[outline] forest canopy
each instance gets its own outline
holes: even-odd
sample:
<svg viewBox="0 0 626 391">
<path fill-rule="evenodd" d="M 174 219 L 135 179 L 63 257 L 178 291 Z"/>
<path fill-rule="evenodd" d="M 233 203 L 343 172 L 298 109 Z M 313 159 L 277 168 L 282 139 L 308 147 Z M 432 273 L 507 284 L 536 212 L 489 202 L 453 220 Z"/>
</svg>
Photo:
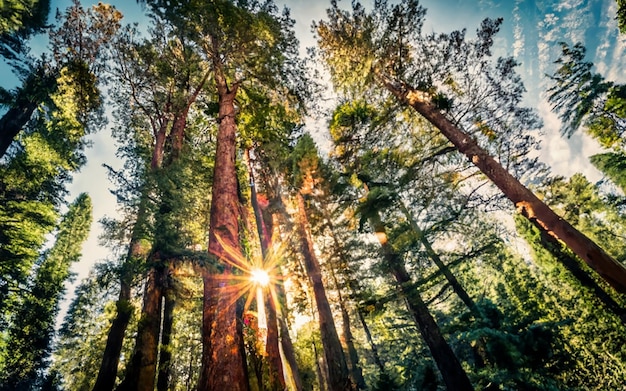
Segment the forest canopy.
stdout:
<svg viewBox="0 0 626 391">
<path fill-rule="evenodd" d="M 541 103 L 530 99 L 519 57 L 500 46 L 507 19 L 487 16 L 475 25 L 431 30 L 426 0 L 329 1 L 323 14 L 306 14 L 313 39 L 304 37 L 298 24 L 304 15 L 272 0 L 143 0 L 134 4 L 140 15 L 127 16 L 114 5 L 75 0 L 51 17 L 49 1 L 6 1 L 0 4 L 0 55 L 18 82 L 0 86 L 0 390 L 224 390 L 245 391 L 284 390 L 614 390 L 626 384 L 626 152 L 626 86 L 590 58 L 585 42 L 550 41 L 553 55 L 539 84 Z M 540 158 L 549 132 L 565 140 L 584 134 L 601 151 L 583 160 L 599 170 L 602 180 L 560 173 Z M 108 178 L 89 177 L 90 191 L 76 194 L 72 181 L 90 174 L 94 154 L 114 147 L 115 156 L 106 156 L 102 167 Z M 624 30 L 623 1 L 605 0 L 598 8 L 615 37 Z M 75 282 L 75 270 L 91 253 L 90 230 L 108 254 Z M 105 211 L 101 193 L 109 191 L 115 201 L 115 211 Z M 47 39 L 48 48 L 32 52 L 30 46 Z M 561 125 L 554 129 L 546 107 Z"/>
</svg>

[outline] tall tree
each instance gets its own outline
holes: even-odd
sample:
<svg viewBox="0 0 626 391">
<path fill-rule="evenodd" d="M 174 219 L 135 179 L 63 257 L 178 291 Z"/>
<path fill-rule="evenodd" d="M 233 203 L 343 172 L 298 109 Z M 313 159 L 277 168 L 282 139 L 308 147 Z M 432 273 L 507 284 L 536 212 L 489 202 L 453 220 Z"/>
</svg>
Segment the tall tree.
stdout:
<svg viewBox="0 0 626 391">
<path fill-rule="evenodd" d="M 54 326 L 65 284 L 70 276 L 70 266 L 81 258 L 82 243 L 87 239 L 92 219 L 92 210 L 91 199 L 83 192 L 71 205 L 59 224 L 55 242 L 51 249 L 42 254 L 28 293 L 23 298 L 11 321 L 11 325 L 8 330 L 8 341 L 4 354 L 7 358 L 4 366 L 0 370 L 0 390 L 27 390 L 35 388 L 43 379 L 43 375 L 51 349 L 51 344 L 54 334 Z"/>
<path fill-rule="evenodd" d="M 271 102 L 281 100 L 298 104 L 293 98 L 302 80 L 297 59 L 297 42 L 292 31 L 293 23 L 287 11 L 280 15 L 273 3 L 246 2 L 238 3 L 223 1 L 208 4 L 191 1 L 168 2 L 154 1 L 149 3 L 154 12 L 162 15 L 184 31 L 194 32 L 190 39 L 196 46 L 211 70 L 218 103 L 217 121 L 218 125 L 217 148 L 214 172 L 209 239 L 209 252 L 224 264 L 223 276 L 212 276 L 207 272 L 205 277 L 206 295 L 205 301 L 203 334 L 204 346 L 202 369 L 198 389 L 218 389 L 247 390 L 248 386 L 237 318 L 237 309 L 234 301 L 225 294 L 233 272 L 231 265 L 241 258 L 239 234 L 240 207 L 237 194 L 238 185 L 236 171 L 236 118 L 239 110 L 246 112 L 244 107 L 236 107 L 235 100 L 241 90 L 248 96 Z M 220 278 L 226 284 L 214 285 L 216 278 Z"/>
<path fill-rule="evenodd" d="M 334 1 L 328 12 L 328 20 L 318 22 L 316 26 L 321 53 L 330 70 L 332 79 L 337 88 L 365 91 L 378 87 L 390 94 L 401 104 L 411 107 L 431 123 L 488 178 L 493 182 L 516 207 L 520 213 L 554 237 L 561 240 L 619 292 L 626 293 L 626 268 L 614 259 L 595 243 L 559 216 L 510 173 L 473 137 L 480 131 L 486 138 L 502 136 L 511 124 L 510 117 L 528 116 L 528 110 L 518 108 L 523 90 L 514 71 L 515 62 L 510 59 L 499 59 L 491 72 L 487 66 L 494 34 L 498 31 L 500 21 L 485 20 L 479 30 L 476 41 L 466 42 L 462 32 L 437 36 L 422 36 L 421 29 L 425 12 L 416 0 L 407 0 L 390 7 L 385 0 L 376 2 L 372 13 L 368 14 L 360 3 L 354 3 L 352 12 L 344 11 Z M 502 97 L 505 101 L 481 99 L 482 108 L 473 104 L 464 107 L 470 115 L 454 121 L 456 109 L 465 105 L 455 105 L 455 99 L 466 102 L 470 90 L 462 90 L 462 82 L 469 80 L 467 70 L 475 67 L 479 73 L 472 76 L 473 82 Z M 515 86 L 514 94 L 507 97 L 501 94 L 505 85 Z M 482 120 L 492 120 L 487 127 L 480 126 Z"/>
<path fill-rule="evenodd" d="M 305 197 L 309 197 L 317 191 L 324 191 L 319 188 L 319 155 L 312 138 L 306 134 L 299 139 L 293 151 L 292 180 L 296 189 L 295 195 L 297 208 L 296 225 L 299 243 L 299 249 L 302 256 L 305 270 L 312 287 L 320 325 L 320 331 L 324 354 L 328 372 L 328 386 L 330 391 L 339 390 L 355 389 L 357 386 L 350 377 L 344 352 L 342 348 L 327 295 L 321 266 L 315 253 L 308 215 L 311 211 L 307 210 Z"/>
<path fill-rule="evenodd" d="M 59 26 L 56 30 L 49 31 L 54 62 L 49 62 L 45 59 L 29 64 L 27 70 L 21 72 L 23 80 L 22 86 L 11 93 L 3 89 L 0 103 L 7 105 L 8 109 L 0 119 L 0 157 L 5 154 L 16 136 L 32 118 L 36 108 L 45 103 L 50 103 L 50 95 L 54 94 L 62 87 L 56 83 L 63 74 L 71 74 L 75 87 L 75 114 L 79 121 L 86 126 L 91 121 L 92 128 L 102 102 L 96 85 L 105 52 L 105 46 L 119 27 L 122 14 L 112 6 L 101 3 L 87 11 L 75 0 L 65 13 L 57 15 Z"/>
</svg>

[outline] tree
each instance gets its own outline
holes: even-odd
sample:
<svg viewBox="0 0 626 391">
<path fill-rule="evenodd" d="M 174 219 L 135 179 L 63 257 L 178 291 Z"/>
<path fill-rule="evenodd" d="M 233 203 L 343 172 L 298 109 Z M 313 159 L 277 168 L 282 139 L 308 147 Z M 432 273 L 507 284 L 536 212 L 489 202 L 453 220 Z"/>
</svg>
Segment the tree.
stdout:
<svg viewBox="0 0 626 391">
<path fill-rule="evenodd" d="M 593 63 L 585 61 L 586 49 L 580 42 L 571 47 L 565 43 L 561 43 L 562 54 L 555 62 L 559 67 L 550 78 L 554 84 L 548 89 L 548 100 L 552 105 L 552 110 L 560 115 L 562 122 L 562 132 L 569 137 L 578 129 L 582 128 L 598 141 L 603 147 L 624 149 L 624 134 L 626 130 L 626 86 L 607 81 L 599 73 L 592 73 Z"/>
<path fill-rule="evenodd" d="M 32 283 L 11 320 L 11 324 L 8 330 L 8 341 L 4 354 L 7 358 L 0 377 L 0 389 L 13 390 L 26 390 L 34 388 L 38 382 L 42 381 L 54 334 L 55 319 L 59 309 L 59 303 L 64 292 L 64 285 L 70 276 L 70 266 L 80 259 L 82 244 L 87 238 L 92 218 L 91 198 L 83 192 L 71 205 L 59 224 L 55 242 L 51 249 L 42 254 Z"/>
<path fill-rule="evenodd" d="M 86 127 L 90 121 L 93 128 L 101 102 L 97 85 L 98 71 L 105 52 L 105 47 L 111 37 L 119 27 L 122 14 L 110 5 L 100 4 L 86 12 L 77 0 L 63 15 L 56 15 L 61 26 L 56 30 L 50 31 L 50 38 L 53 50 L 54 63 L 49 63 L 46 58 L 32 64 L 27 71 L 22 71 L 23 85 L 11 94 L 3 89 L 1 103 L 10 107 L 0 119 L 0 157 L 5 154 L 17 135 L 31 119 L 36 108 L 45 103 L 50 104 L 50 96 L 58 91 L 62 86 L 57 85 L 57 80 L 64 75 L 69 75 L 73 78 L 77 119 Z"/>
<path fill-rule="evenodd" d="M 270 102 L 277 100 L 294 102 L 294 93 L 300 82 L 297 66 L 297 44 L 292 31 L 293 22 L 287 12 L 278 16 L 275 4 L 251 2 L 237 4 L 229 2 L 202 4 L 192 1 L 170 2 L 155 1 L 148 3 L 154 12 L 160 14 L 183 31 L 194 33 L 190 38 L 211 71 L 218 103 L 217 121 L 218 125 L 216 159 L 214 168 L 209 239 L 209 252 L 224 265 L 224 273 L 219 278 L 229 285 L 233 271 L 231 266 L 241 255 L 239 240 L 239 225 L 240 207 L 237 195 L 238 184 L 235 166 L 236 154 L 236 116 L 235 99 L 241 89 L 249 97 L 255 96 Z M 236 305 L 231 298 L 225 297 L 224 289 L 213 286 L 217 276 L 211 276 L 207 273 L 205 277 L 204 341 L 203 364 L 198 389 L 223 389 L 244 390 L 248 388 L 238 326 Z M 216 306 L 211 306 L 212 296 L 216 296 Z"/>
<path fill-rule="evenodd" d="M 316 26 L 321 54 L 329 68 L 334 84 L 339 88 L 361 91 L 380 87 L 403 105 L 411 107 L 440 130 L 442 134 L 488 178 L 493 182 L 516 207 L 520 213 L 557 239 L 561 240 L 619 292 L 626 293 L 626 268 L 610 256 L 600 247 L 559 216 L 511 174 L 480 145 L 469 132 L 473 129 L 489 137 L 490 129 L 497 138 L 511 123 L 507 116 L 526 116 L 529 111 L 518 107 L 523 89 L 514 71 L 515 62 L 510 59 L 499 59 L 492 75 L 486 67 L 492 41 L 500 22 L 485 20 L 478 32 L 478 38 L 472 42 L 465 42 L 463 33 L 457 32 L 438 38 L 421 36 L 421 27 L 425 11 L 416 1 L 408 0 L 391 7 L 384 1 L 377 1 L 371 15 L 358 3 L 354 3 L 352 13 L 340 9 L 334 1 L 328 12 L 328 20 L 318 22 Z M 469 116 L 470 122 L 453 120 L 455 111 L 454 99 L 467 100 L 468 96 L 463 97 L 458 82 L 467 80 L 467 68 L 477 67 L 486 89 L 498 94 L 504 92 L 502 85 L 517 84 L 517 90 L 503 102 L 485 99 L 487 110 Z M 489 112 L 503 114 L 502 120 L 491 124 L 485 129 L 474 122 L 484 120 Z M 420 60 L 427 54 L 433 56 L 427 61 Z M 493 111 L 495 101 L 500 108 Z M 477 84 L 482 80 L 472 76 Z M 467 108 L 472 112 L 471 104 Z"/>
</svg>

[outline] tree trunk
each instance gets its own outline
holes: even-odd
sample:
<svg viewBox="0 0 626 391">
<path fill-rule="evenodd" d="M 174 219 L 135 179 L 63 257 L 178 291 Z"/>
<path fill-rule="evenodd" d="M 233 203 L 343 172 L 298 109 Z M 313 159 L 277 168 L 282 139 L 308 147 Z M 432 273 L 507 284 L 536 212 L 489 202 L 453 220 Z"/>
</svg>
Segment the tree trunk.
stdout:
<svg viewBox="0 0 626 391">
<path fill-rule="evenodd" d="M 161 310 L 162 282 L 160 281 L 163 277 L 162 267 L 154 266 L 162 262 L 158 253 L 153 253 L 150 262 L 153 265 L 148 272 L 143 296 L 144 298 L 142 312 L 138 327 L 136 345 L 123 382 L 118 386 L 117 391 L 154 391 L 160 326 Z"/>
<path fill-rule="evenodd" d="M 481 318 L 482 316 L 480 311 L 476 304 L 449 269 L 432 247 L 430 243 L 402 201 L 400 201 L 400 206 L 401 210 L 409 222 L 415 234 L 424 247 L 429 257 L 442 273 L 454 291 L 476 318 Z"/>
<path fill-rule="evenodd" d="M 352 382 L 356 387 L 358 389 L 366 389 L 365 383 L 359 363 L 358 353 L 354 344 L 354 339 L 351 330 L 351 323 L 349 313 L 341 291 L 334 267 L 332 264 L 330 268 L 331 275 L 338 295 L 339 304 L 342 316 L 342 338 L 348 353 L 347 358 L 347 362 L 349 369 Z"/>
<path fill-rule="evenodd" d="M 120 292 L 116 305 L 117 313 L 110 327 L 104 352 L 99 372 L 94 386 L 92 391 L 109 391 L 113 390 L 115 384 L 121 350 L 125 333 L 133 312 L 133 308 L 130 301 L 131 297 L 131 289 L 130 284 L 126 283 L 126 278 L 120 278 L 121 283 Z"/>
<path fill-rule="evenodd" d="M 554 258 L 561 262 L 566 269 L 570 272 L 572 276 L 578 280 L 581 285 L 594 293 L 598 300 L 602 302 L 608 310 L 617 316 L 621 320 L 622 324 L 626 325 L 626 309 L 613 299 L 605 289 L 601 286 L 596 281 L 582 266 L 579 260 L 564 251 L 561 243 L 552 236 L 548 234 L 544 231 L 540 229 L 541 245 L 552 254 Z"/>
<path fill-rule="evenodd" d="M 117 376 L 119 361 L 125 335 L 125 333 L 133 313 L 133 307 L 131 303 L 131 285 L 134 275 L 130 275 L 131 271 L 124 267 L 120 276 L 120 292 L 118 300 L 116 304 L 117 313 L 110 327 L 100 369 L 94 386 L 93 391 L 109 391 L 113 390 Z M 142 195 L 142 199 L 137 212 L 137 220 L 133 228 L 132 237 L 124 264 L 126 266 L 139 259 L 145 260 L 146 255 L 150 250 L 143 244 L 143 222 L 146 216 L 146 197 Z"/>
<path fill-rule="evenodd" d="M 520 213 L 549 234 L 562 241 L 613 287 L 618 293 L 626 293 L 626 267 L 614 259 L 595 243 L 576 229 L 568 222 L 560 217 L 533 193 L 516 179 L 470 137 L 460 129 L 441 112 L 430 100 L 430 96 L 406 84 L 392 81 L 379 73 L 377 78 L 388 90 L 402 102 L 412 107 L 440 130 L 443 135 L 462 153 L 468 157 L 503 193 L 508 199 L 512 201 Z"/>
<path fill-rule="evenodd" d="M 4 155 L 15 138 L 28 122 L 38 105 L 36 102 L 28 102 L 23 106 L 10 108 L 0 119 L 0 157 L 4 156 Z"/>
<path fill-rule="evenodd" d="M 411 315 L 416 323 L 434 359 L 448 390 L 453 391 L 472 391 L 473 388 L 466 373 L 452 350 L 443 337 L 439 328 L 417 290 L 413 287 L 411 279 L 399 256 L 392 248 L 387 239 L 386 230 L 378 214 L 375 214 L 368 219 L 380 243 L 387 266 L 397 282 L 399 290 Z"/>
<path fill-rule="evenodd" d="M 357 313 L 368 342 L 371 350 L 373 359 L 379 370 L 381 375 L 386 373 L 385 367 L 380 358 L 377 347 L 372 337 L 371 332 L 361 311 L 362 310 L 358 310 Z"/>
<path fill-rule="evenodd" d="M 23 86 L 18 92 L 14 103 L 0 119 L 0 158 L 2 158 L 15 138 L 26 125 L 39 105 L 52 92 L 56 89 L 56 74 L 47 73 L 43 66 L 40 66 L 32 72 L 25 81 Z"/>
<path fill-rule="evenodd" d="M 266 351 L 268 359 L 269 369 L 269 381 L 271 390 L 284 390 L 286 386 L 283 371 L 283 367 L 280 354 L 276 304 L 278 298 L 272 296 L 273 290 L 271 286 L 270 289 L 264 289 L 265 301 L 265 305 L 267 312 L 267 330 Z M 260 206 L 258 202 L 254 173 L 250 158 L 250 151 L 246 149 L 246 157 L 248 161 L 251 195 L 251 203 L 253 208 L 260 245 L 264 262 L 266 261 L 271 243 L 271 234 L 266 223 Z"/>
<path fill-rule="evenodd" d="M 172 284 L 173 273 L 172 269 L 174 266 L 170 265 L 165 275 L 165 283 L 163 298 L 163 312 L 161 332 L 161 339 L 159 347 L 159 364 L 157 378 L 157 391 L 168 391 L 170 382 L 170 375 L 172 364 L 172 353 L 171 338 L 174 318 L 175 298 L 175 293 Z"/>
<path fill-rule="evenodd" d="M 331 309 L 324 288 L 321 269 L 313 248 L 308 220 L 306 213 L 304 198 L 299 191 L 297 195 L 298 209 L 298 217 L 297 227 L 300 243 L 300 250 L 302 254 L 306 271 L 312 285 L 319 316 L 320 330 L 324 353 L 328 369 L 328 381 L 329 391 L 340 391 L 353 389 L 349 376 L 346 362 L 334 322 Z"/>
<path fill-rule="evenodd" d="M 249 388 L 242 345 L 241 335 L 238 331 L 238 325 L 236 299 L 228 289 L 233 280 L 230 264 L 238 262 L 241 255 L 239 239 L 239 214 L 238 187 L 235 163 L 236 153 L 236 130 L 234 101 L 237 90 L 236 86 L 230 91 L 221 72 L 216 72 L 216 81 L 219 95 L 218 130 L 210 222 L 209 241 L 209 252 L 225 265 L 221 281 L 216 289 L 208 289 L 218 295 L 215 309 L 210 304 L 210 298 L 204 297 L 203 319 L 213 319 L 212 325 L 203 322 L 203 342 L 210 342 L 209 346 L 204 348 L 201 372 L 198 391 L 215 390 L 247 391 Z M 205 279 L 205 287 L 212 284 L 211 279 Z M 215 313 L 208 313 L 214 309 Z"/>
</svg>

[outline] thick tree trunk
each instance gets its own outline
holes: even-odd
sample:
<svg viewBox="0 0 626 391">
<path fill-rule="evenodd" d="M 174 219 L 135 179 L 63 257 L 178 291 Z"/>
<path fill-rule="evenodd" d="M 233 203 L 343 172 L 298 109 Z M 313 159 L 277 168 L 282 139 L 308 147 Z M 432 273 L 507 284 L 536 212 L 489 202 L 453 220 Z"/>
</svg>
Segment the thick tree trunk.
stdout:
<svg viewBox="0 0 626 391">
<path fill-rule="evenodd" d="M 215 390 L 247 391 L 249 388 L 242 345 L 241 333 L 238 332 L 238 324 L 236 300 L 229 288 L 233 280 L 230 264 L 238 262 L 241 255 L 239 239 L 239 216 L 238 186 L 235 163 L 236 153 L 236 130 L 234 101 L 237 89 L 229 91 L 222 74 L 217 73 L 216 78 L 219 96 L 219 124 L 210 220 L 209 243 L 209 252 L 225 265 L 225 269 L 217 289 L 204 289 L 218 295 L 216 305 L 212 309 L 210 297 L 204 297 L 203 319 L 213 319 L 212 324 L 203 323 L 203 342 L 211 344 L 204 349 L 200 379 L 198 386 L 198 391 Z M 213 280 L 205 278 L 205 285 L 213 286 Z"/>
<path fill-rule="evenodd" d="M 300 242 L 300 250 L 303 256 L 305 268 L 312 285 L 319 316 L 320 330 L 324 352 L 324 356 L 328 367 L 328 381 L 329 391 L 349 390 L 354 388 L 349 377 L 347 365 L 334 322 L 331 309 L 325 292 L 325 288 L 323 284 L 321 269 L 313 248 L 308 220 L 306 213 L 304 198 L 299 191 L 297 195 L 298 210 L 297 229 Z"/>
<path fill-rule="evenodd" d="M 411 315 L 416 323 L 434 359 L 448 390 L 453 391 L 472 391 L 473 388 L 466 373 L 452 350 L 443 337 L 439 328 L 419 293 L 413 286 L 411 279 L 400 257 L 392 248 L 387 239 L 386 230 L 378 214 L 369 217 L 369 221 L 380 243 L 387 266 L 397 282 L 399 290 Z"/>
<path fill-rule="evenodd" d="M 124 380 L 117 389 L 119 391 L 154 391 L 156 372 L 161 313 L 162 282 L 163 274 L 162 268 L 152 266 L 148 272 L 144 292 L 144 296 L 142 314 L 139 322 L 135 349 L 125 376 Z M 159 253 L 154 253 L 151 257 L 150 262 L 154 265 L 158 265 L 161 261 Z"/>
<path fill-rule="evenodd" d="M 379 81 L 395 96 L 402 102 L 412 107 L 440 130 L 443 135 L 462 153 L 468 157 L 503 193 L 508 199 L 512 201 L 520 213 L 549 234 L 560 240 L 591 267 L 617 291 L 621 293 L 626 293 L 626 267 L 614 259 L 595 243 L 559 216 L 534 194 L 514 177 L 471 138 L 446 117 L 430 100 L 430 96 L 408 85 L 391 80 L 379 74 Z"/>
</svg>

